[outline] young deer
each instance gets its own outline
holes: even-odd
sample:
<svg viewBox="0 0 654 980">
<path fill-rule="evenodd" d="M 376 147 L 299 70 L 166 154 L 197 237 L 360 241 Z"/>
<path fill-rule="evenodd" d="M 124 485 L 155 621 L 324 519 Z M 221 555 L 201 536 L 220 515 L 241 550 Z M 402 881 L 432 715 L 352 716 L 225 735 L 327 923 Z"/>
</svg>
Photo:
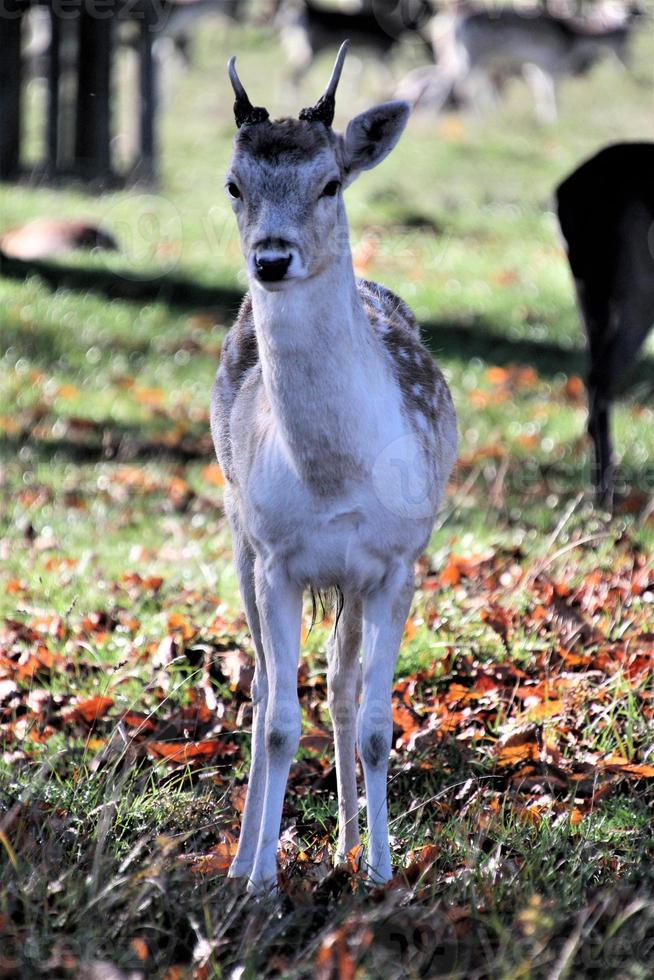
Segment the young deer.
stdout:
<svg viewBox="0 0 654 980">
<path fill-rule="evenodd" d="M 337 862 L 359 843 L 355 742 L 364 768 L 369 829 L 368 872 L 379 883 L 391 877 L 386 800 L 386 776 L 392 736 L 391 691 L 396 656 L 414 590 L 414 561 L 426 545 L 456 454 L 456 419 L 447 384 L 419 339 L 418 325 L 404 302 L 381 286 L 354 278 L 342 191 L 363 171 L 376 166 L 395 146 L 408 120 L 409 106 L 398 101 L 380 105 L 352 119 L 343 136 L 332 131 L 335 94 L 346 50 L 343 44 L 324 95 L 296 119 L 269 120 L 267 110 L 252 106 L 230 60 L 229 73 L 234 90 L 237 136 L 225 186 L 236 215 L 251 289 L 224 344 L 212 398 L 212 429 L 217 455 L 227 479 L 225 506 L 232 527 L 236 570 L 256 654 L 253 688 L 252 763 L 239 844 L 229 875 L 248 877 L 250 891 L 275 887 L 277 848 L 286 782 L 302 729 L 297 684 L 303 590 L 338 589 L 344 601 L 328 650 L 328 702 L 334 727 L 339 819 Z"/>
<path fill-rule="evenodd" d="M 593 480 L 600 503 L 610 509 L 613 501 L 614 479 L 610 432 L 610 407 L 619 384 L 634 363 L 648 333 L 654 324 L 654 143 L 625 143 L 606 147 L 569 176 L 556 190 L 559 223 L 565 239 L 583 321 L 588 340 L 589 362 L 587 383 L 589 404 L 589 430 L 594 446 Z"/>
</svg>

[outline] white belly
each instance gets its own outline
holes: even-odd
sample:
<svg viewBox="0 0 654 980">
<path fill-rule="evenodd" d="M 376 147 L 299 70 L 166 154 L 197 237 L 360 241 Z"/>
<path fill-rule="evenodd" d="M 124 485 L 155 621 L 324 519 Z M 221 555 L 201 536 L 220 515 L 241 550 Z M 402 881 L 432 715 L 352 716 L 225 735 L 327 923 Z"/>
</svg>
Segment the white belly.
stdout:
<svg viewBox="0 0 654 980">
<path fill-rule="evenodd" d="M 299 477 L 280 437 L 275 432 L 261 445 L 243 486 L 238 493 L 243 525 L 257 552 L 267 565 L 285 569 L 292 581 L 322 589 L 337 585 L 342 588 L 364 591 L 379 586 L 392 562 L 399 558 L 414 559 L 425 546 L 432 528 L 440 492 L 434 484 L 433 473 L 416 436 L 398 419 L 398 425 L 385 427 L 385 436 L 366 448 L 365 463 L 359 476 L 346 482 L 342 493 L 327 498 L 313 493 Z"/>
</svg>

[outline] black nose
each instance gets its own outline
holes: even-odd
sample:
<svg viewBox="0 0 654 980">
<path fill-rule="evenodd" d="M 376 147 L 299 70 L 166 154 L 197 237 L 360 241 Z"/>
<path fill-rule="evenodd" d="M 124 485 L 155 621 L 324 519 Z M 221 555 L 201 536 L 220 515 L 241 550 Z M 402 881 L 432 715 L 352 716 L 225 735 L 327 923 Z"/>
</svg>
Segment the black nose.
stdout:
<svg viewBox="0 0 654 980">
<path fill-rule="evenodd" d="M 292 256 L 288 255 L 277 258 L 272 258 L 260 257 L 256 258 L 255 262 L 257 277 L 262 281 L 278 281 L 284 278 L 291 262 Z"/>
</svg>

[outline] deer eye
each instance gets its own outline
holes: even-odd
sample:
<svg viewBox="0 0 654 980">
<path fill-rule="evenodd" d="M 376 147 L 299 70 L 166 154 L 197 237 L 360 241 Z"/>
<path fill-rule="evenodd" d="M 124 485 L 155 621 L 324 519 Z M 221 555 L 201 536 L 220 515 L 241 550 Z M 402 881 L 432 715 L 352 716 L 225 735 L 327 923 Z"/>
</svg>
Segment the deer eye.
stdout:
<svg viewBox="0 0 654 980">
<path fill-rule="evenodd" d="M 232 198 L 237 199 L 241 197 L 241 193 L 236 183 L 232 181 L 227 183 L 227 190 L 229 194 Z"/>
<path fill-rule="evenodd" d="M 336 180 L 330 180 L 325 186 L 322 192 L 322 196 L 334 197 L 337 193 L 340 187 L 340 181 Z"/>
</svg>

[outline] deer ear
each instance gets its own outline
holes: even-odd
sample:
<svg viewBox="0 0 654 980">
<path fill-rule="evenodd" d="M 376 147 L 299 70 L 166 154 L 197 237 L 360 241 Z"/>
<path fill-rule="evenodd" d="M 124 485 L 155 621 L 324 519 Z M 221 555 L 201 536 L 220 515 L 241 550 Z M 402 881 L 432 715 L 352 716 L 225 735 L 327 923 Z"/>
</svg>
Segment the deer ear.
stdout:
<svg viewBox="0 0 654 980">
<path fill-rule="evenodd" d="M 379 105 L 355 117 L 349 124 L 343 138 L 345 182 L 349 184 L 364 170 L 372 169 L 386 157 L 397 143 L 407 123 L 411 109 L 409 103 L 404 101 L 394 101 Z"/>
</svg>

